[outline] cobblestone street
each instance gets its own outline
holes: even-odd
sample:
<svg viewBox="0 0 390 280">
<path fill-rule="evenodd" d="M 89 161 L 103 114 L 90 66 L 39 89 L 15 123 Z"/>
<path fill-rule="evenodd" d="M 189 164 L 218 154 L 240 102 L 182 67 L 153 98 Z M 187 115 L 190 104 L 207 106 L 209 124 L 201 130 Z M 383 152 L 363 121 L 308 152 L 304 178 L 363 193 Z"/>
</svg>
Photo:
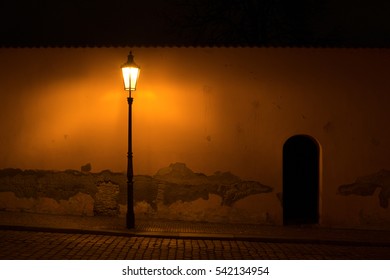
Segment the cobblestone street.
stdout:
<svg viewBox="0 0 390 280">
<path fill-rule="evenodd" d="M 112 260 L 117 259 L 121 260 L 130 259 L 142 260 L 159 259 L 167 260 L 172 259 L 293 259 L 330 259 L 334 260 L 345 259 L 390 259 L 390 247 L 384 246 L 370 246 L 319 244 L 301 243 L 286 243 L 246 241 L 233 240 L 164 238 L 142 237 L 132 237 L 108 235 L 39 232 L 0 230 L 0 259 L 21 259 L 48 260 L 52 259 L 61 260 L 78 260 L 97 259 Z"/>
</svg>

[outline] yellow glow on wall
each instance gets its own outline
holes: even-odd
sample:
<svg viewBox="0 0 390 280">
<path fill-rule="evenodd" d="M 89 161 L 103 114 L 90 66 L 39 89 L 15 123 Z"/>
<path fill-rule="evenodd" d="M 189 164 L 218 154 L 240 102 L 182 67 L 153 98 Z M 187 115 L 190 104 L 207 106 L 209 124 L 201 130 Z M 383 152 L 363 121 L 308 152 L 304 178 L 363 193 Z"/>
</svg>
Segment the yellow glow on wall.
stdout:
<svg viewBox="0 0 390 280">
<path fill-rule="evenodd" d="M 381 53 L 359 50 L 251 49 L 133 49 L 137 61 L 143 68 L 133 99 L 133 149 L 135 174 L 153 174 L 160 168 L 174 162 L 185 162 L 191 169 L 206 173 L 229 170 L 243 178 L 257 179 L 269 185 L 279 185 L 281 150 L 284 140 L 295 134 L 308 134 L 316 138 L 324 148 L 324 171 L 327 167 L 325 151 L 337 157 L 341 154 L 348 155 L 336 161 L 340 168 L 348 165 L 356 150 L 363 151 L 359 157 L 367 160 L 354 169 L 363 169 L 372 163 L 369 159 L 373 153 L 380 164 L 387 161 L 385 147 L 390 137 L 385 129 L 388 113 L 387 106 L 389 86 L 386 69 L 388 62 Z M 41 169 L 77 169 L 89 161 L 94 171 L 109 169 L 123 172 L 126 168 L 128 104 L 124 93 L 120 67 L 128 49 L 98 49 L 48 49 L 0 50 L 1 65 L 0 86 L 0 107 L 1 127 L 8 133 L 0 135 L 0 167 L 12 167 Z M 27 77 L 26 83 L 20 84 L 19 76 Z M 375 98 L 368 98 L 370 92 L 379 92 Z M 16 66 L 23 62 L 26 68 L 21 70 Z M 356 139 L 352 143 L 346 139 Z"/>
</svg>

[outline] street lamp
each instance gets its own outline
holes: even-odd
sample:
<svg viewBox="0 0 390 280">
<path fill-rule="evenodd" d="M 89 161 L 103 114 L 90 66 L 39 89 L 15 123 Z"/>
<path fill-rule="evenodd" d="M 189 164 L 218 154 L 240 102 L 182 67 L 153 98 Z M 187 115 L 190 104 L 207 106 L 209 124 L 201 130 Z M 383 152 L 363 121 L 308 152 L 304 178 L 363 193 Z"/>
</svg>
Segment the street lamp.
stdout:
<svg viewBox="0 0 390 280">
<path fill-rule="evenodd" d="M 137 81 L 139 76 L 140 68 L 134 61 L 134 57 L 130 51 L 127 62 L 121 65 L 124 84 L 124 89 L 129 91 L 129 95 L 127 99 L 129 107 L 128 124 L 128 152 L 127 159 L 128 157 L 127 168 L 127 206 L 126 223 L 126 227 L 130 229 L 135 227 L 135 223 L 133 192 L 133 164 L 132 141 L 132 104 L 133 100 L 132 95 L 132 91 L 136 90 Z"/>
</svg>

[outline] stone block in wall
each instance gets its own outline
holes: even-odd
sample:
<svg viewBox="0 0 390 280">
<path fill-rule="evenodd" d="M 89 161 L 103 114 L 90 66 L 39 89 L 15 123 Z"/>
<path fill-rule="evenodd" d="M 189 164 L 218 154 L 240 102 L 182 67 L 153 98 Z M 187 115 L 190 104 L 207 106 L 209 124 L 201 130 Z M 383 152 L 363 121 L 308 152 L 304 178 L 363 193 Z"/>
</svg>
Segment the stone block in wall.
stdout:
<svg viewBox="0 0 390 280">
<path fill-rule="evenodd" d="M 111 182 L 102 182 L 97 187 L 97 192 L 95 196 L 94 210 L 94 214 L 98 216 L 118 216 L 120 211 L 118 199 L 119 195 L 119 185 L 115 184 Z"/>
</svg>

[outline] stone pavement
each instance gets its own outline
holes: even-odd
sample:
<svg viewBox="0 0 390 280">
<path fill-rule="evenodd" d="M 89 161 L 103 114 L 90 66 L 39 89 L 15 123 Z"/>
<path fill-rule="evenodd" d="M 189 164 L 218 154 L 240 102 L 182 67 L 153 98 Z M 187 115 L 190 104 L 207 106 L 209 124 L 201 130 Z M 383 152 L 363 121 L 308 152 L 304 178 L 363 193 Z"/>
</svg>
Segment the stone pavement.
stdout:
<svg viewBox="0 0 390 280">
<path fill-rule="evenodd" d="M 64 216 L 23 213 L 0 212 L 0 259 L 64 259 L 69 260 L 102 259 L 106 260 L 121 259 L 165 259 L 300 259 L 330 259 L 334 260 L 345 259 L 390 259 L 390 235 L 388 231 L 333 229 L 317 227 L 299 227 L 261 226 L 241 224 L 236 225 L 207 223 L 153 220 L 136 220 L 136 228 L 130 230 L 125 228 L 124 218 L 108 217 L 92 217 Z"/>
<path fill-rule="evenodd" d="M 122 236 L 175 238 L 186 239 L 194 238 L 198 239 L 221 240 L 242 240 L 287 243 L 337 244 L 345 245 L 380 246 L 390 247 L 390 231 L 325 228 L 316 226 L 307 226 L 303 227 L 293 226 L 269 226 L 242 224 L 223 224 L 200 222 L 190 222 L 178 221 L 137 219 L 135 229 L 125 229 L 125 221 L 123 217 L 109 217 L 65 216 L 27 213 L 13 212 L 4 212 L 0 211 L 0 229 L 55 232 L 70 233 L 78 233 L 108 235 Z"/>
<path fill-rule="evenodd" d="M 286 260 L 290 259 L 305 260 L 390 260 L 390 247 L 376 246 L 346 245 L 328 244 L 294 243 L 261 242 L 252 240 L 214 239 L 182 238 L 111 235 L 84 233 L 68 233 L 14 230 L 0 230 L 0 259 L 17 260 L 152 260 L 265 260 Z"/>
</svg>

